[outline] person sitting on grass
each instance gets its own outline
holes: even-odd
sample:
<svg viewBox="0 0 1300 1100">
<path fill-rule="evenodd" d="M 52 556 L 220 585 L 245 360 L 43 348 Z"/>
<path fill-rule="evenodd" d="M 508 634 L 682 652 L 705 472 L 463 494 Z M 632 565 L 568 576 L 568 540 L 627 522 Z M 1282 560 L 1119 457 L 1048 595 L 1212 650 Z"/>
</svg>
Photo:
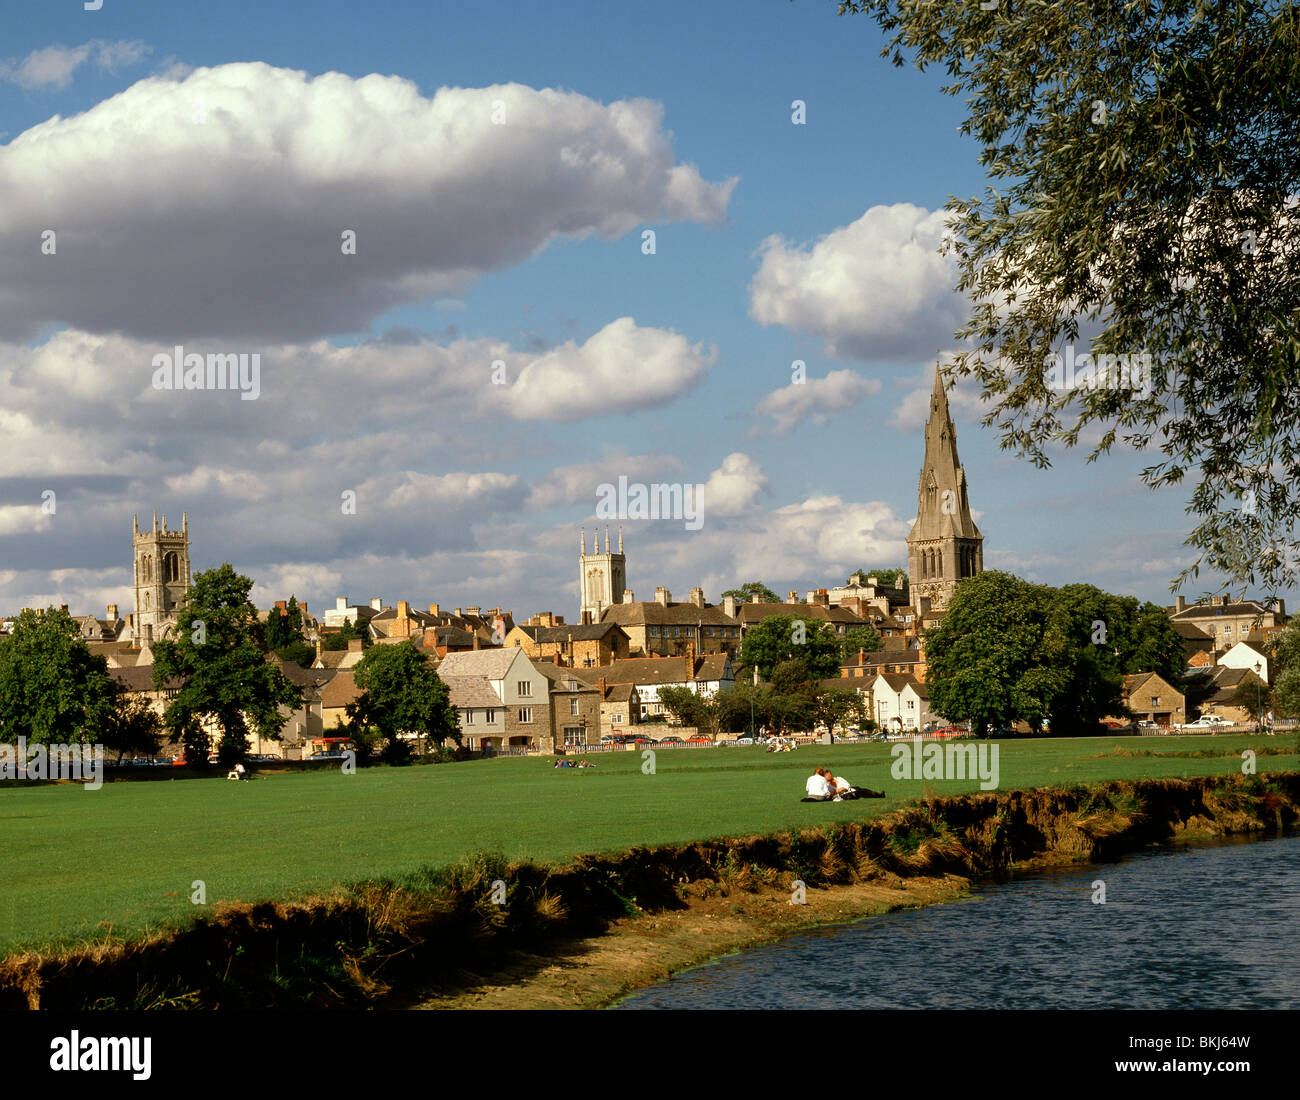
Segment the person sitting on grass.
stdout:
<svg viewBox="0 0 1300 1100">
<path fill-rule="evenodd" d="M 822 768 L 818 766 L 806 782 L 806 796 L 802 801 L 831 801 L 834 797 L 832 788 L 825 775 Z"/>
</svg>

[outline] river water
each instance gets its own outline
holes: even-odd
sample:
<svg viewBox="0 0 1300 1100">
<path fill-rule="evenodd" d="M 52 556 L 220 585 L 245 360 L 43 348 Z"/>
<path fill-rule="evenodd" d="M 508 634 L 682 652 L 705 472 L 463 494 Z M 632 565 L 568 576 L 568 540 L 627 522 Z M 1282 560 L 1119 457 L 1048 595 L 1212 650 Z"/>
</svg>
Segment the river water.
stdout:
<svg viewBox="0 0 1300 1100">
<path fill-rule="evenodd" d="M 1135 854 L 1115 863 L 1032 873 L 1003 884 L 973 886 L 971 899 L 900 912 L 797 934 L 687 971 L 623 999 L 615 1009 L 1193 1009 L 1300 1008 L 1300 836 Z"/>
</svg>

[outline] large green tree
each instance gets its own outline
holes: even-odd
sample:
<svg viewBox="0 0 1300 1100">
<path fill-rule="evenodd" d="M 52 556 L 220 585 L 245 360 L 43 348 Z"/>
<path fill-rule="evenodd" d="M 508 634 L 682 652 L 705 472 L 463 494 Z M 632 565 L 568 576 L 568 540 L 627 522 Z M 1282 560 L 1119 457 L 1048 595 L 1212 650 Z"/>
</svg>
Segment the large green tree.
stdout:
<svg viewBox="0 0 1300 1100">
<path fill-rule="evenodd" d="M 103 725 L 102 741 L 106 752 L 116 752 L 118 763 L 125 755 L 153 757 L 162 747 L 164 731 L 162 721 L 151 703 L 146 699 L 120 692 L 114 708 Z"/>
<path fill-rule="evenodd" d="M 840 660 L 840 647 L 836 636 L 826 623 L 817 619 L 799 619 L 789 616 L 770 616 L 746 630 L 742 643 L 740 661 L 747 668 L 757 667 L 762 678 L 770 678 L 775 667 L 783 661 L 796 658 L 803 661 L 810 676 L 819 679 L 838 675 Z"/>
<path fill-rule="evenodd" d="M 904 569 L 895 567 L 881 569 L 863 569 L 858 571 L 864 579 L 875 577 L 883 586 L 901 587 L 907 583 L 907 575 Z M 851 576 L 845 584 L 851 583 L 853 578 Z"/>
<path fill-rule="evenodd" d="M 732 596 L 739 602 L 750 602 L 753 596 L 758 596 L 760 602 L 771 603 L 777 603 L 782 602 L 777 594 L 763 583 L 756 581 L 752 581 L 743 583 L 739 588 L 723 591 L 722 597 Z"/>
<path fill-rule="evenodd" d="M 869 624 L 851 627 L 839 638 L 840 663 L 846 664 L 856 659 L 860 651 L 866 653 L 871 653 L 880 648 L 881 641 L 873 626 Z"/>
<path fill-rule="evenodd" d="M 160 688 L 170 679 L 177 679 L 181 685 L 167 707 L 164 720 L 175 740 L 183 740 L 190 765 L 203 765 L 207 755 L 206 736 L 201 729 L 203 719 L 213 719 L 222 731 L 218 751 L 224 765 L 248 753 L 249 718 L 261 738 L 279 740 L 284 719 L 277 708 L 301 706 L 301 690 L 286 679 L 277 666 L 267 660 L 264 634 L 249 596 L 254 581 L 239 574 L 228 564 L 196 574 L 185 605 L 180 609 L 175 637 L 154 643 L 154 684 Z"/>
<path fill-rule="evenodd" d="M 977 732 L 1022 720 L 1039 729 L 1065 684 L 1068 670 L 1055 666 L 1066 648 L 1059 638 L 1050 654 L 1045 646 L 1045 626 L 1051 602 L 1051 590 L 999 571 L 987 571 L 963 581 L 956 590 L 942 623 L 926 632 L 927 680 L 931 710 L 952 721 L 971 721 Z"/>
<path fill-rule="evenodd" d="M 1152 488 L 1191 481 L 1189 509 L 1200 521 L 1186 541 L 1201 552 L 1178 583 L 1206 568 L 1280 594 L 1300 577 L 1293 520 L 1300 508 L 1300 222 L 1295 199 L 1300 187 L 1300 13 L 1292 0 L 1192 0 L 933 2 L 910 0 L 843 0 L 840 13 L 866 13 L 887 33 L 884 53 L 895 65 L 942 66 L 950 79 L 943 92 L 961 99 L 968 111 L 960 131 L 977 139 L 990 182 L 983 196 L 948 201 L 957 289 L 967 295 L 970 311 L 950 373 L 978 380 L 1003 446 L 1047 467 L 1050 447 L 1089 439 L 1094 459 L 1118 442 L 1155 453 L 1142 478 Z M 1066 352 L 1110 357 L 1101 385 L 1073 385 L 1063 371 Z"/>
<path fill-rule="evenodd" d="M 451 705 L 448 686 L 436 674 L 423 654 L 409 640 L 399 644 L 373 646 L 354 668 L 355 684 L 363 693 L 348 709 L 349 717 L 363 727 L 373 727 L 381 733 L 385 742 L 384 757 L 391 762 L 399 762 L 407 756 L 407 745 L 400 735 L 409 733 L 442 745 L 449 738 L 461 744 L 456 708 Z"/>
<path fill-rule="evenodd" d="M 112 714 L 118 692 L 103 657 L 92 654 L 80 637 L 78 624 L 64 611 L 52 607 L 41 613 L 29 608 L 21 613 L 11 634 L 0 647 L 0 741 L 15 742 L 19 735 L 34 743 L 95 743 Z"/>
<path fill-rule="evenodd" d="M 1286 629 L 1276 636 L 1270 647 L 1272 662 L 1270 672 L 1274 701 L 1279 715 L 1292 718 L 1300 716 L 1300 617 L 1292 619 Z"/>
</svg>

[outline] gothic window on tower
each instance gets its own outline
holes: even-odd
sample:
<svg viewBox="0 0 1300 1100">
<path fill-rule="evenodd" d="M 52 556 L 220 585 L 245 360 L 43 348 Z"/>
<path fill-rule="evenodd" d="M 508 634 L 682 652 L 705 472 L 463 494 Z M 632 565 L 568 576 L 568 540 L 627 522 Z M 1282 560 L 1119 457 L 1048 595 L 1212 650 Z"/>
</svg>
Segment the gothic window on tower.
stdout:
<svg viewBox="0 0 1300 1100">
<path fill-rule="evenodd" d="M 150 555 L 144 555 L 141 559 L 141 569 L 142 581 L 147 583 L 152 581 L 152 565 Z"/>
<path fill-rule="evenodd" d="M 175 552 L 171 552 L 165 555 L 164 562 L 164 583 L 170 583 L 175 582 L 178 578 L 178 556 Z"/>
</svg>

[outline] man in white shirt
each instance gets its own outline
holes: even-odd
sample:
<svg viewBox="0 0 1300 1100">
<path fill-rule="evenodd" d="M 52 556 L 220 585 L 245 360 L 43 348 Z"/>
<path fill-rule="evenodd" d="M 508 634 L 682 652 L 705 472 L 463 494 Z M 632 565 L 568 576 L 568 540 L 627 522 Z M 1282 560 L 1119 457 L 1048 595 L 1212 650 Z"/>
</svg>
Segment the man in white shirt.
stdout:
<svg viewBox="0 0 1300 1100">
<path fill-rule="evenodd" d="M 806 801 L 823 801 L 832 800 L 834 796 L 831 787 L 819 767 L 808 779 L 806 783 Z"/>
</svg>

